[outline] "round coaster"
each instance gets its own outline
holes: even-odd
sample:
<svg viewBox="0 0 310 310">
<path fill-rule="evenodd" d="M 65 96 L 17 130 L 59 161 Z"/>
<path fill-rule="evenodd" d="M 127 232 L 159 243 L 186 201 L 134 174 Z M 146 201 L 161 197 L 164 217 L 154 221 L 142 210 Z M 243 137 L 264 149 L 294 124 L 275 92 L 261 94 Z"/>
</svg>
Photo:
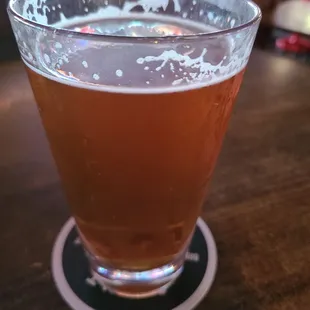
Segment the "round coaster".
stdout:
<svg viewBox="0 0 310 310">
<path fill-rule="evenodd" d="M 89 270 L 88 263 L 77 232 L 73 218 L 70 218 L 63 227 L 58 236 L 55 243 L 52 255 L 52 271 L 55 283 L 60 294 L 70 307 L 75 310 L 113 310 L 117 309 L 152 310 L 189 310 L 195 308 L 209 291 L 215 277 L 217 265 L 217 254 L 215 242 L 211 232 L 203 220 L 199 217 L 193 239 L 186 257 L 186 260 L 183 272 L 164 294 L 144 299 L 129 299 L 121 298 L 111 294 L 98 285 Z"/>
</svg>

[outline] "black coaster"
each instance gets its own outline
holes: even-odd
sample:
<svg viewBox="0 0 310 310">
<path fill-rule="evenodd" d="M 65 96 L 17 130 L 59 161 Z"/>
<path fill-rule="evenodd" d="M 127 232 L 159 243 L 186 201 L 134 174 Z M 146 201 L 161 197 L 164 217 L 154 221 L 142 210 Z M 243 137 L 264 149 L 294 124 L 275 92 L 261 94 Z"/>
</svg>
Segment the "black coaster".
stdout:
<svg viewBox="0 0 310 310">
<path fill-rule="evenodd" d="M 56 240 L 52 255 L 52 270 L 54 279 L 59 292 L 63 298 L 72 309 L 77 310 L 156 310 L 187 310 L 194 309 L 204 297 L 209 290 L 213 282 L 216 273 L 217 261 L 217 257 L 216 246 L 211 232 L 203 220 L 199 218 L 195 232 L 186 260 L 183 272 L 171 287 L 164 294 L 144 299 L 129 299 L 121 298 L 111 294 L 98 285 L 89 271 L 88 262 L 86 258 L 78 236 L 73 218 L 70 218 L 62 229 Z"/>
</svg>

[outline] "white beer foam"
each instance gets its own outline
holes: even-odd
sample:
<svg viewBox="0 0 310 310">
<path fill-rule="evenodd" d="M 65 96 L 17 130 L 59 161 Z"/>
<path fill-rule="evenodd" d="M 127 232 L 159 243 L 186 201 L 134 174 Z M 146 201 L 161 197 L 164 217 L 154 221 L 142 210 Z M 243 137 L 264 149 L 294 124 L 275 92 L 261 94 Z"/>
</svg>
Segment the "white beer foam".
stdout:
<svg viewBox="0 0 310 310">
<path fill-rule="evenodd" d="M 187 55 L 182 55 L 178 53 L 174 50 L 170 50 L 164 51 L 161 55 L 157 56 L 148 56 L 136 59 L 138 64 L 142 64 L 159 61 L 162 61 L 161 65 L 155 68 L 156 71 L 160 71 L 168 62 L 170 60 L 178 62 L 180 66 L 187 68 L 195 68 L 199 69 L 200 73 L 193 73 L 191 82 L 198 80 L 202 80 L 207 74 L 210 78 L 214 77 L 217 78 L 218 70 L 223 69 L 222 65 L 224 61 L 224 58 L 218 65 L 212 65 L 204 61 L 204 57 L 207 52 L 207 48 L 204 48 L 200 56 L 196 58 L 191 58 Z M 175 72 L 173 63 L 170 63 L 170 68 L 172 72 Z"/>
<path fill-rule="evenodd" d="M 124 14 L 128 14 L 134 7 L 140 6 L 143 8 L 145 13 L 158 11 L 161 7 L 165 11 L 169 3 L 169 0 L 140 0 L 133 2 L 125 2 L 123 9 L 112 5 L 108 5 L 104 8 L 100 8 L 97 12 L 88 14 L 88 19 L 96 15 L 102 18 L 108 18 L 120 16 Z M 25 18 L 31 21 L 35 20 L 38 24 L 48 25 L 47 12 L 50 12 L 50 9 L 47 4 L 47 0 L 26 0 L 21 15 Z M 78 19 L 81 21 L 81 17 L 66 18 L 60 11 L 60 22 L 53 26 L 60 25 L 70 20 L 71 23 Z M 173 0 L 175 12 L 180 12 L 181 8 L 179 0 Z M 12 0 L 11 3 L 11 7 L 13 7 L 15 2 L 19 0 Z M 88 12 L 87 6 L 85 6 L 84 11 Z M 38 9 L 44 13 L 42 14 L 38 13 Z M 56 10 L 56 7 L 52 6 L 52 10 Z M 58 5 L 58 8 L 61 8 L 61 5 Z M 82 2 L 86 4 L 86 0 Z"/>
<path fill-rule="evenodd" d="M 180 86 L 179 83 L 174 83 L 174 85 L 165 87 L 152 87 L 140 88 L 134 87 L 112 86 L 108 86 L 97 84 L 85 82 L 78 81 L 74 79 L 71 80 L 62 78 L 48 74 L 32 66 L 28 62 L 26 64 L 32 71 L 49 79 L 60 83 L 66 85 L 79 88 L 97 91 L 107 92 L 111 93 L 130 94 L 159 94 L 170 93 L 183 92 L 191 90 L 199 89 L 205 87 L 214 85 L 223 82 L 239 73 L 244 67 L 235 71 L 230 74 L 220 78 L 214 79 L 211 81 L 203 83 L 203 82 L 192 83 L 184 86 L 185 85 Z M 100 78 L 98 74 L 93 75 L 94 80 L 98 80 Z"/>
<path fill-rule="evenodd" d="M 138 0 L 140 1 L 132 2 L 126 2 L 123 9 L 123 12 L 127 13 L 131 11 L 134 7 L 141 6 L 144 10 L 144 12 L 156 11 L 160 8 L 161 8 L 165 11 L 167 9 L 169 2 L 169 0 Z M 178 0 L 173 0 L 174 4 L 174 8 L 175 12 L 180 12 L 181 8 L 180 4 Z"/>
</svg>

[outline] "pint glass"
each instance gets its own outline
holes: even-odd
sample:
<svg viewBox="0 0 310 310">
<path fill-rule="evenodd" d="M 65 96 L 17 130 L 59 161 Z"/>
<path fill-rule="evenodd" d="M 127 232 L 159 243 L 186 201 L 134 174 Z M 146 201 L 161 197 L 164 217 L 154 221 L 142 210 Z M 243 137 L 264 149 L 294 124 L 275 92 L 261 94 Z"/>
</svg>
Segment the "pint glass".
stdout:
<svg viewBox="0 0 310 310">
<path fill-rule="evenodd" d="M 150 296 L 169 286 L 182 271 L 183 262 L 201 209 L 234 103 L 253 44 L 261 16 L 260 10 L 253 2 L 244 0 L 11 0 L 8 9 L 11 22 L 36 100 L 41 117 L 69 204 L 94 275 L 111 292 L 122 296 L 133 297 Z"/>
</svg>

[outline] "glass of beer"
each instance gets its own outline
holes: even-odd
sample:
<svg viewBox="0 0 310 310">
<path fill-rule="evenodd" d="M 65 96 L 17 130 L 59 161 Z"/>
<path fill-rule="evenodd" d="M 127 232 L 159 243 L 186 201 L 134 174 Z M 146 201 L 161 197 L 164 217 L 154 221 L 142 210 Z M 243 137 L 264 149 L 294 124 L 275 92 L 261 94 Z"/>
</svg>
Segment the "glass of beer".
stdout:
<svg viewBox="0 0 310 310">
<path fill-rule="evenodd" d="M 78 231 L 89 260 L 91 270 L 96 279 L 112 293 L 122 296 L 140 298 L 154 295 L 168 288 L 182 271 L 185 256 L 202 207 L 231 113 L 252 48 L 261 17 L 260 9 L 251 1 L 244 0 L 26 0 L 11 0 L 7 9 L 21 55 L 25 65 L 46 133 Z"/>
</svg>

